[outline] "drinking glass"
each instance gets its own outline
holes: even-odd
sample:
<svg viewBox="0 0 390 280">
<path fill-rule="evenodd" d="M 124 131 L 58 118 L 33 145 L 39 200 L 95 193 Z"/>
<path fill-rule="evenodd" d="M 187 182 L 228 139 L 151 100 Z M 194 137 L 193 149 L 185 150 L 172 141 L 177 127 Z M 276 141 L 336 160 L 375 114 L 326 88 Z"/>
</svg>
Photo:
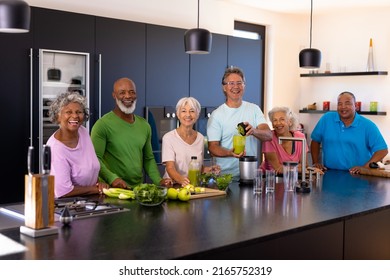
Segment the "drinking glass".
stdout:
<svg viewBox="0 0 390 280">
<path fill-rule="evenodd" d="M 236 154 L 239 154 L 243 152 L 245 149 L 245 147 L 246 137 L 241 135 L 234 135 L 233 138 L 233 145 L 234 151 L 232 151 Z"/>
<path fill-rule="evenodd" d="M 260 168 L 259 170 L 256 170 L 255 176 L 253 180 L 253 194 L 256 195 L 261 195 L 262 193 L 264 183 L 263 178 L 263 172 Z"/>
<path fill-rule="evenodd" d="M 266 193 L 273 192 L 275 191 L 275 183 L 276 179 L 275 170 L 266 170 L 265 185 Z"/>
<path fill-rule="evenodd" d="M 284 187 L 285 191 L 294 191 L 295 185 L 297 184 L 298 180 L 298 162 L 283 162 L 283 177 Z"/>
</svg>

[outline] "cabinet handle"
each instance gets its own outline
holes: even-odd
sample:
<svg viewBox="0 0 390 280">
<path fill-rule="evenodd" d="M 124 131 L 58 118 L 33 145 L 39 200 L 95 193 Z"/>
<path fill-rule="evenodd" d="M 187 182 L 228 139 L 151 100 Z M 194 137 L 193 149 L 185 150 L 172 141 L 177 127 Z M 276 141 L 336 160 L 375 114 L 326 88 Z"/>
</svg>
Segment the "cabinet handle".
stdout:
<svg viewBox="0 0 390 280">
<path fill-rule="evenodd" d="M 98 80 L 99 78 L 98 85 L 98 117 L 100 120 L 101 116 L 101 72 L 102 60 L 102 56 L 103 55 L 99 54 L 98 63 L 99 64 L 98 67 Z"/>
<path fill-rule="evenodd" d="M 33 50 L 34 49 L 30 48 L 30 88 L 30 146 L 33 146 Z"/>
</svg>

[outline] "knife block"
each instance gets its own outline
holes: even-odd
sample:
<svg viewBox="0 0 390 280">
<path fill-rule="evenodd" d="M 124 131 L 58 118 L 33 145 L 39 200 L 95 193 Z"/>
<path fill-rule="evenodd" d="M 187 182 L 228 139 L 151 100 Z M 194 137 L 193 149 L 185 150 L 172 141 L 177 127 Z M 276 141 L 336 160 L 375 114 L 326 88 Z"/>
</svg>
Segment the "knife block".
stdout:
<svg viewBox="0 0 390 280">
<path fill-rule="evenodd" d="M 25 226 L 34 229 L 43 229 L 52 226 L 54 223 L 54 176 L 51 175 L 36 174 L 32 175 L 25 175 L 25 207 L 24 211 L 25 219 Z"/>
</svg>

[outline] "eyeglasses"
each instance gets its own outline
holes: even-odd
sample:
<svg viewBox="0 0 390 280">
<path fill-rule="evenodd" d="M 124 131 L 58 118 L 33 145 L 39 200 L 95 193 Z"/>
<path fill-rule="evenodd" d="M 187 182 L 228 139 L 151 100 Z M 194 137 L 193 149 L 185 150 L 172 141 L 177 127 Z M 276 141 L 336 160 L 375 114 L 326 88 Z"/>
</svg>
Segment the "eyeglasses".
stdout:
<svg viewBox="0 0 390 280">
<path fill-rule="evenodd" d="M 238 87 L 246 85 L 245 84 L 245 82 L 241 81 L 233 82 L 235 81 L 228 81 L 230 82 L 225 82 L 224 85 L 234 86 L 238 86 Z"/>
</svg>

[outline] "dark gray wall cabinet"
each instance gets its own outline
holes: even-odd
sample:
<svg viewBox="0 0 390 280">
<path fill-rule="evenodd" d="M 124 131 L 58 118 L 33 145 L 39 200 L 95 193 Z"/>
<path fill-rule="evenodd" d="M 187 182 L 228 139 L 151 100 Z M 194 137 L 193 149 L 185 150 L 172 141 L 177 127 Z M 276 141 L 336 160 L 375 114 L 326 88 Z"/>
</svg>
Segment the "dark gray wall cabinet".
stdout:
<svg viewBox="0 0 390 280">
<path fill-rule="evenodd" d="M 190 55 L 190 95 L 198 100 L 203 107 L 216 107 L 224 103 L 225 99 L 222 89 L 221 81 L 224 71 L 227 66 L 228 40 L 228 36 L 217 34 L 212 34 L 212 49 L 210 53 L 206 55 Z"/>
<path fill-rule="evenodd" d="M 189 95 L 189 55 L 184 52 L 184 30 L 175 28 L 152 25 L 147 25 L 147 33 L 146 72 L 146 104 L 149 106 L 165 106 L 176 105 L 177 101 L 181 98 Z"/>
<path fill-rule="evenodd" d="M 134 22 L 97 17 L 96 20 L 96 65 L 95 86 L 96 90 L 95 95 L 101 94 L 101 113 L 102 115 L 112 110 L 115 106 L 115 102 L 112 96 L 113 84 L 118 78 L 125 77 L 131 78 L 136 83 L 137 97 L 137 104 L 135 113 L 142 116 L 145 103 L 146 94 L 145 85 L 145 73 L 146 65 L 145 60 L 146 48 L 145 33 L 147 24 Z M 97 116 L 99 103 L 97 101 L 93 110 Z M 100 80 L 99 78 L 99 69 L 101 69 Z M 99 82 L 102 86 L 99 92 Z M 98 118 L 94 118 L 94 122 Z"/>
</svg>

